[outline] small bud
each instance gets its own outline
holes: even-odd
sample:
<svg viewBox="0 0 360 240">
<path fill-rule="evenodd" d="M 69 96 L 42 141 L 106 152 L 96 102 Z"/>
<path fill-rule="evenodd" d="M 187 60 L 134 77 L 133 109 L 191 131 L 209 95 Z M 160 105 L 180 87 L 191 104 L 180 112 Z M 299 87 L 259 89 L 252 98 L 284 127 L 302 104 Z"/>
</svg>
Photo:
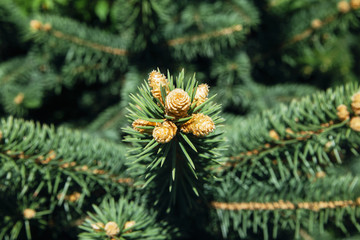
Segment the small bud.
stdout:
<svg viewBox="0 0 360 240">
<path fill-rule="evenodd" d="M 120 232 L 120 230 L 117 224 L 118 223 L 116 223 L 112 221 L 111 221 L 107 223 L 104 228 L 106 232 L 106 235 L 110 237 L 112 237 L 116 235 Z"/>
<path fill-rule="evenodd" d="M 201 113 L 197 114 L 193 114 L 191 119 L 187 122 L 182 125 L 181 127 L 181 131 L 185 133 L 191 133 L 196 136 L 201 137 L 205 136 L 209 134 L 215 130 L 215 125 L 212 119 L 208 116 Z"/>
<path fill-rule="evenodd" d="M 314 29 L 319 29 L 322 25 L 322 21 L 319 19 L 314 19 L 311 23 L 311 27 Z"/>
<path fill-rule="evenodd" d="M 31 20 L 30 23 L 30 27 L 34 30 L 40 30 L 42 27 L 42 23 L 40 21 L 36 20 Z"/>
<path fill-rule="evenodd" d="M 360 117 L 353 117 L 350 121 L 350 128 L 354 130 L 355 131 L 360 131 Z"/>
<path fill-rule="evenodd" d="M 209 91 L 209 86 L 206 84 L 200 84 L 197 89 L 196 92 L 194 99 L 194 101 L 198 102 L 196 103 L 196 107 L 197 106 L 203 103 L 207 100 L 207 98 Z"/>
<path fill-rule="evenodd" d="M 0 141 L 2 139 L 3 135 L 2 131 L 0 131 Z"/>
<path fill-rule="evenodd" d="M 150 133 L 153 131 L 149 129 L 142 129 L 138 127 L 145 126 L 155 126 L 159 125 L 155 122 L 152 122 L 140 119 L 135 120 L 132 124 L 133 129 L 134 129 L 139 132 L 142 133 Z"/>
<path fill-rule="evenodd" d="M 342 1 L 340 1 L 337 6 L 337 7 L 339 11 L 339 12 L 344 13 L 346 13 L 350 11 L 350 6 L 348 2 L 344 0 Z"/>
<path fill-rule="evenodd" d="M 171 141 L 176 134 L 177 130 L 177 127 L 173 122 L 169 121 L 164 121 L 162 124 L 154 128 L 153 132 L 153 136 L 156 141 L 160 143 L 167 143 Z"/>
<path fill-rule="evenodd" d="M 360 115 L 360 92 L 359 92 L 355 94 L 354 94 L 351 99 L 352 99 L 352 101 L 351 105 L 352 109 L 356 115 Z"/>
<path fill-rule="evenodd" d="M 148 82 L 149 80 L 149 85 L 152 89 L 151 92 L 154 98 L 157 98 L 163 104 L 164 104 L 162 98 L 161 91 L 161 87 L 162 85 L 165 89 L 166 93 L 170 92 L 169 91 L 169 83 L 165 76 L 159 72 L 155 70 L 153 70 L 149 75 Z"/>
<path fill-rule="evenodd" d="M 278 134 L 275 130 L 271 130 L 269 131 L 269 135 L 272 139 L 276 140 L 279 140 L 280 138 Z"/>
<path fill-rule="evenodd" d="M 338 118 L 342 121 L 347 120 L 349 117 L 349 113 L 347 109 L 346 105 L 342 104 L 338 106 L 337 109 L 337 114 Z"/>
<path fill-rule="evenodd" d="M 83 165 L 81 168 L 82 171 L 87 171 L 89 169 L 87 165 Z"/>
<path fill-rule="evenodd" d="M 328 150 L 332 148 L 333 146 L 333 142 L 332 141 L 328 141 L 325 145 L 324 148 L 325 146 L 325 150 Z"/>
<path fill-rule="evenodd" d="M 186 117 L 189 109 L 190 108 L 191 100 L 187 92 L 186 93 L 183 89 L 177 88 L 176 88 L 168 94 L 166 98 L 165 105 L 166 112 L 169 116 L 173 116 L 177 118 L 179 118 Z"/>
<path fill-rule="evenodd" d="M 19 105 L 23 102 L 24 98 L 24 94 L 22 93 L 18 93 L 18 95 L 13 99 L 15 100 L 13 100 L 15 104 Z"/>
<path fill-rule="evenodd" d="M 128 221 L 124 224 L 124 228 L 125 230 L 133 227 L 136 223 L 135 221 Z M 127 233 L 132 232 L 130 231 L 132 230 L 128 230 L 128 231 L 125 232 Z"/>
<path fill-rule="evenodd" d="M 94 175 L 95 174 L 101 175 L 106 173 L 105 170 L 99 169 L 95 169 L 92 171 Z"/>
<path fill-rule="evenodd" d="M 324 178 L 326 175 L 326 173 L 322 171 L 318 171 L 320 172 L 316 172 L 316 178 Z"/>
<path fill-rule="evenodd" d="M 70 166 L 70 164 L 69 163 L 66 163 L 62 164 L 58 167 L 63 168 L 69 168 Z"/>
<path fill-rule="evenodd" d="M 102 231 L 105 227 L 105 225 L 103 223 L 99 222 L 91 224 L 92 229 L 96 232 L 98 232 Z"/>
<path fill-rule="evenodd" d="M 292 129 L 290 128 L 286 128 L 285 132 L 287 133 L 286 137 L 289 138 L 291 138 L 292 135 L 294 135 L 294 133 Z"/>
<path fill-rule="evenodd" d="M 28 208 L 23 211 L 23 215 L 25 219 L 31 219 L 35 217 L 36 213 L 36 211 L 32 209 Z"/>
<path fill-rule="evenodd" d="M 79 200 L 81 195 L 79 192 L 75 192 L 71 194 L 68 199 L 69 199 L 70 202 L 75 202 Z"/>
<path fill-rule="evenodd" d="M 350 3 L 352 9 L 356 10 L 360 8 L 360 0 L 351 0 Z"/>
<path fill-rule="evenodd" d="M 52 25 L 49 23 L 47 23 L 43 25 L 43 30 L 46 31 L 50 31 L 52 29 Z"/>
</svg>

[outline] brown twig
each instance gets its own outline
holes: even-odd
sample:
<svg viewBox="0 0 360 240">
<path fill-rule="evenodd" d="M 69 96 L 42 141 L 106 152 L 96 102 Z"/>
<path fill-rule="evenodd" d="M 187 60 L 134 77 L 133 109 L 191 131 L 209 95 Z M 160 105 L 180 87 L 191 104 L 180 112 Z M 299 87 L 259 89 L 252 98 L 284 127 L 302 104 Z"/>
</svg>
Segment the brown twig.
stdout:
<svg viewBox="0 0 360 240">
<path fill-rule="evenodd" d="M 168 45 L 171 46 L 175 46 L 190 42 L 195 42 L 221 36 L 228 35 L 232 34 L 232 33 L 241 31 L 243 30 L 243 26 L 240 24 L 238 24 L 236 25 L 218 30 L 212 32 L 195 35 L 192 36 L 182 37 L 174 39 L 168 41 Z"/>
<path fill-rule="evenodd" d="M 276 202 L 229 202 L 231 203 L 224 202 L 220 202 L 214 201 L 210 203 L 210 207 L 217 209 L 234 211 L 245 210 L 288 210 L 303 209 L 313 211 L 318 211 L 324 209 L 329 209 L 351 207 L 360 206 L 360 196 L 355 201 L 351 200 L 344 200 L 326 201 L 306 202 L 302 202 L 292 203 L 294 202 L 280 200 Z"/>
</svg>

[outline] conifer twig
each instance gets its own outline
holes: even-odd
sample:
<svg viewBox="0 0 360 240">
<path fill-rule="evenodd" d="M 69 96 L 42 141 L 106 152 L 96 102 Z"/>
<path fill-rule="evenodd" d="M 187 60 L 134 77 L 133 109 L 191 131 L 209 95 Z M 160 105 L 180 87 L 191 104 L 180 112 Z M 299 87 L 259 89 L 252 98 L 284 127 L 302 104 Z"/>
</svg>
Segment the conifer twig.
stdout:
<svg viewBox="0 0 360 240">
<path fill-rule="evenodd" d="M 263 54 L 261 54 L 254 56 L 251 60 L 252 63 L 256 63 L 269 57 L 275 53 L 280 51 L 285 48 L 291 45 L 301 41 L 305 39 L 311 35 L 315 30 L 314 28 L 313 27 L 309 27 L 302 32 L 294 36 L 289 40 L 284 42 L 277 47 Z M 321 26 L 320 26 L 316 29 L 317 30 L 325 26 L 330 23 L 336 19 L 336 15 L 332 15 L 328 17 L 321 21 Z"/>
<path fill-rule="evenodd" d="M 332 121 L 325 123 L 321 124 L 321 128 L 316 131 L 301 131 L 296 133 L 292 132 L 291 131 L 291 135 L 287 135 L 287 139 L 280 139 L 276 140 L 282 142 L 278 144 L 275 144 L 265 143 L 264 146 L 258 147 L 252 150 L 250 150 L 246 152 L 240 153 L 239 155 L 235 156 L 230 156 L 229 159 L 231 160 L 224 164 L 226 165 L 224 166 L 233 166 L 237 164 L 237 163 L 232 161 L 238 161 L 242 160 L 248 156 L 258 155 L 265 152 L 275 148 L 282 147 L 289 144 L 296 143 L 300 141 L 304 141 L 308 139 L 314 135 L 318 135 L 330 128 L 333 129 L 334 127 L 334 122 Z M 336 127 L 342 127 L 345 122 L 340 122 Z M 295 142 L 293 141 L 296 140 Z"/>
<path fill-rule="evenodd" d="M 79 45 L 88 47 L 97 50 L 108 53 L 114 55 L 124 56 L 128 54 L 128 51 L 124 49 L 112 47 L 93 42 L 68 34 L 62 32 L 58 30 L 53 29 L 53 25 L 52 27 L 49 23 L 44 24 L 37 20 L 31 20 L 30 24 L 31 28 L 32 28 L 37 31 L 42 31 L 50 34 L 57 38 L 66 40 Z"/>
<path fill-rule="evenodd" d="M 69 35 L 57 30 L 54 30 L 50 32 L 55 37 L 64 39 L 79 45 L 81 45 L 92 48 L 96 50 L 99 50 L 103 52 L 110 53 L 110 54 L 124 56 L 128 54 L 127 50 L 103 45 L 96 43 L 91 42 L 71 35 Z"/>
<path fill-rule="evenodd" d="M 318 211 L 322 209 L 329 209 L 338 208 L 353 207 L 360 206 L 360 196 L 355 201 L 351 200 L 342 200 L 326 201 L 304 202 L 298 202 L 296 203 L 288 201 L 280 200 L 276 202 L 228 202 L 230 203 L 224 202 L 220 202 L 214 201 L 209 203 L 211 207 L 217 209 L 234 211 L 245 210 L 278 210 L 276 209 L 285 210 L 289 210 L 302 209 L 314 211 Z"/>
<path fill-rule="evenodd" d="M 190 42 L 195 42 L 212 38 L 222 36 L 229 35 L 235 32 L 239 32 L 243 30 L 243 26 L 240 24 L 238 24 L 236 25 L 218 30 L 212 32 L 206 33 L 190 36 L 177 38 L 169 40 L 168 43 L 169 46 L 174 46 L 184 44 Z"/>
<path fill-rule="evenodd" d="M 130 178 L 126 177 L 127 178 L 120 178 L 115 175 L 111 175 L 106 171 L 100 168 L 93 169 L 89 169 L 88 165 L 77 165 L 75 161 L 67 162 L 62 159 L 56 161 L 57 165 L 53 165 L 54 167 L 58 167 L 62 169 L 73 170 L 76 172 L 85 172 L 96 175 L 102 175 L 114 182 L 128 185 L 133 186 L 134 179 Z M 34 160 L 35 156 L 35 162 L 38 164 L 46 165 L 56 158 L 56 153 L 52 150 L 48 151 L 50 152 L 44 156 L 43 155 L 37 156 L 39 155 L 25 155 L 24 152 L 16 152 L 9 150 L 0 153 L 0 155 L 5 155 L 15 160 L 20 159 L 30 159 Z"/>
</svg>

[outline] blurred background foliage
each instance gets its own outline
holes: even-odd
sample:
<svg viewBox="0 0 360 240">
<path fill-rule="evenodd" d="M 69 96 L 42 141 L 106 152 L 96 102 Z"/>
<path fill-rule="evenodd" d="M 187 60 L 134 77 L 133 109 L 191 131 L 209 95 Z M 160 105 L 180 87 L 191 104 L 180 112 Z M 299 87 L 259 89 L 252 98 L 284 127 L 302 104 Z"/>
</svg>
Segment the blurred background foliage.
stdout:
<svg viewBox="0 0 360 240">
<path fill-rule="evenodd" d="M 99 24 L 108 25 L 114 21 L 115 17 L 113 9 L 114 0 L 93 0 L 95 1 L 81 0 L 74 1 L 68 0 L 36 0 L 32 1 L 22 0 L 14 0 L 24 14 L 29 15 L 36 13 L 44 13 L 57 14 L 70 17 L 91 24 Z"/>
</svg>

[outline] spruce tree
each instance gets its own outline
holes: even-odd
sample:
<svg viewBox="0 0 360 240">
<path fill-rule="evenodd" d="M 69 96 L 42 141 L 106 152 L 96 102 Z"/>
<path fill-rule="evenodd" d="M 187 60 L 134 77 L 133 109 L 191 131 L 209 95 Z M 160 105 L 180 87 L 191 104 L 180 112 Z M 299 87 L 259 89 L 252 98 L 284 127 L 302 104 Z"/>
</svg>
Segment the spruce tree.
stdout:
<svg viewBox="0 0 360 240">
<path fill-rule="evenodd" d="M 360 0 L 272 0 L 262 1 L 230 0 L 224 1 L 112 0 L 41 0 L 37 1 L 1 0 L 0 8 L 0 239 L 273 239 L 355 239 L 360 237 L 360 186 L 359 177 L 360 123 L 359 46 Z"/>
</svg>

